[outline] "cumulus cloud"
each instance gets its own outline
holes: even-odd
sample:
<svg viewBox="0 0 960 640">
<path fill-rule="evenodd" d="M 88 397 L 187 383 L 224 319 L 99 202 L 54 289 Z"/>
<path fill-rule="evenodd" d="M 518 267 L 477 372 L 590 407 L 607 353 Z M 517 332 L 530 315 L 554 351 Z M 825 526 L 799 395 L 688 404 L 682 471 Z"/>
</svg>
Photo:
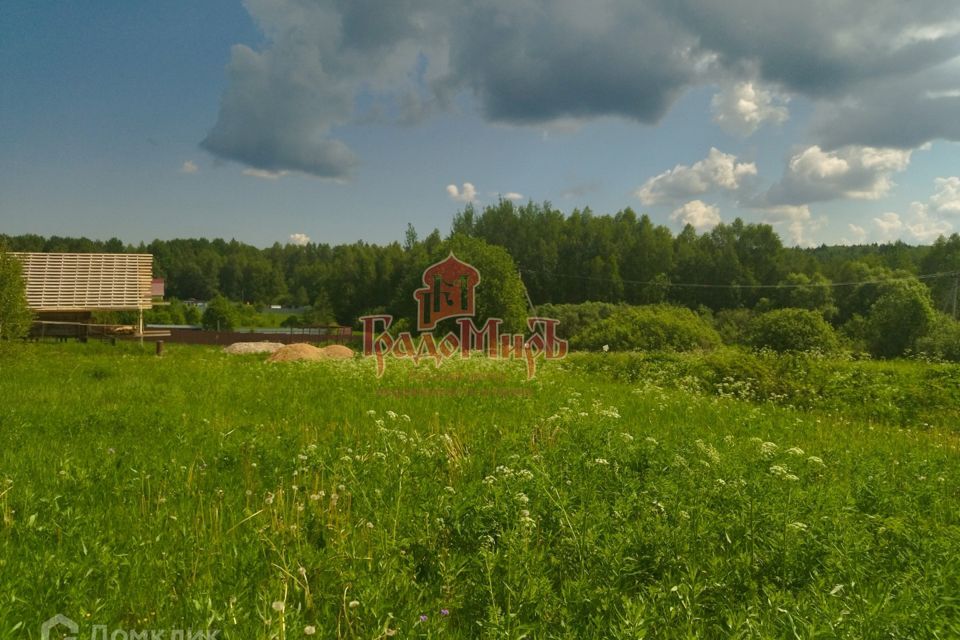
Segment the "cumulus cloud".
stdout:
<svg viewBox="0 0 960 640">
<path fill-rule="evenodd" d="M 289 235 L 289 243 L 293 245 L 300 246 L 304 246 L 310 243 L 310 237 L 305 234 L 301 233 L 295 233 Z"/>
<path fill-rule="evenodd" d="M 749 136 L 765 124 L 781 124 L 789 118 L 789 112 L 785 104 L 789 99 L 752 82 L 740 82 L 725 89 L 713 96 L 711 106 L 715 121 L 727 132 L 742 136 Z"/>
<path fill-rule="evenodd" d="M 469 182 L 464 182 L 461 189 L 454 184 L 447 185 L 446 190 L 449 197 L 454 200 L 465 203 L 472 202 L 477 200 L 477 192 L 475 186 Z"/>
<path fill-rule="evenodd" d="M 824 215 L 814 219 L 808 205 L 772 205 L 757 208 L 766 222 L 785 231 L 790 241 L 796 246 L 809 246 L 813 244 L 813 234 L 823 228 L 828 220 Z"/>
<path fill-rule="evenodd" d="M 832 3 L 689 0 L 523 0 L 394 0 L 388 3 L 371 0 L 248 0 L 245 5 L 264 36 L 261 46 L 236 45 L 232 49 L 219 113 L 202 146 L 216 156 L 269 172 L 289 171 L 330 178 L 348 178 L 359 160 L 339 134 L 342 126 L 382 119 L 413 123 L 470 98 L 489 121 L 538 126 L 612 116 L 650 124 L 657 123 L 686 89 L 725 78 L 736 84 L 717 98 L 714 109 L 721 124 L 743 132 L 787 117 L 779 94 L 804 96 L 816 106 L 815 141 L 827 152 L 847 145 L 909 149 L 933 139 L 960 140 L 960 95 L 956 95 L 960 29 L 960 4 L 953 0 L 928 0 L 918 3 L 836 0 Z"/>
<path fill-rule="evenodd" d="M 699 231 L 701 231 L 712 228 L 721 222 L 719 210 L 716 206 L 709 205 L 700 200 L 693 200 L 674 210 L 670 216 L 671 220 L 678 221 L 685 225 L 689 224 Z"/>
<path fill-rule="evenodd" d="M 525 199 L 524 195 L 517 192 L 506 192 L 508 193 L 502 194 L 502 198 L 506 200 L 515 201 L 519 201 Z"/>
<path fill-rule="evenodd" d="M 191 160 L 185 160 L 181 166 L 180 172 L 189 174 L 196 173 L 199 169 L 197 164 Z"/>
<path fill-rule="evenodd" d="M 740 189 L 748 178 L 757 175 L 757 166 L 753 163 L 738 162 L 736 156 L 711 148 L 706 159 L 698 161 L 691 166 L 679 165 L 646 181 L 634 194 L 646 205 L 680 202 L 694 196 L 700 195 L 715 189 L 734 191 Z"/>
<path fill-rule="evenodd" d="M 931 204 L 936 211 L 943 213 L 960 214 L 960 177 L 956 176 L 950 177 L 941 177 L 935 179 L 936 192 L 931 198 Z"/>
<path fill-rule="evenodd" d="M 911 152 L 905 150 L 850 146 L 833 151 L 824 151 L 819 145 L 813 145 L 792 156 L 788 162 L 782 179 L 768 191 L 767 200 L 773 204 L 789 204 L 796 205 L 842 198 L 867 199 L 877 199 L 886 195 L 893 186 L 892 175 L 905 169 L 910 162 Z"/>
<path fill-rule="evenodd" d="M 855 224 L 849 223 L 848 228 L 853 238 L 853 244 L 862 244 L 866 238 L 867 232 L 865 228 L 861 226 Z"/>
</svg>

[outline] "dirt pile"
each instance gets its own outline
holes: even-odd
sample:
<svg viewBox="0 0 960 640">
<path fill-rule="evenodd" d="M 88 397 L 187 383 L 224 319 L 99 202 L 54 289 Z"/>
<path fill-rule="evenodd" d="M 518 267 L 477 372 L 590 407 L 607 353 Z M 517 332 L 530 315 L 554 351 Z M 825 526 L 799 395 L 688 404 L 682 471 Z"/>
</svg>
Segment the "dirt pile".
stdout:
<svg viewBox="0 0 960 640">
<path fill-rule="evenodd" d="M 273 342 L 238 342 L 223 348 L 224 353 L 236 355 L 251 354 L 274 353 L 285 345 L 281 343 Z"/>
<path fill-rule="evenodd" d="M 331 345 L 321 349 L 307 343 L 297 343 L 284 346 L 274 352 L 267 360 L 267 362 L 311 361 L 352 358 L 354 354 L 352 350 L 341 345 Z"/>
<path fill-rule="evenodd" d="M 354 357 L 354 351 L 346 346 L 340 345 L 329 345 L 321 349 L 328 358 L 337 359 L 348 359 Z"/>
</svg>

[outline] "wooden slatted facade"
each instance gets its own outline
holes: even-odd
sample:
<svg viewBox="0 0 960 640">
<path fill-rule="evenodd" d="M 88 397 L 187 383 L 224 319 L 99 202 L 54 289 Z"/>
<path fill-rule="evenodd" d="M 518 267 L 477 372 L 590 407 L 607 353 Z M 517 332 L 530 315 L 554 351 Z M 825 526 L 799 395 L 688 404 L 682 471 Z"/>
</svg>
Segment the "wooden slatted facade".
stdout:
<svg viewBox="0 0 960 640">
<path fill-rule="evenodd" d="M 37 313 L 60 312 L 87 312 L 97 310 L 142 310 L 151 308 L 152 255 L 146 254 L 11 253 L 22 262 L 28 306 Z"/>
</svg>

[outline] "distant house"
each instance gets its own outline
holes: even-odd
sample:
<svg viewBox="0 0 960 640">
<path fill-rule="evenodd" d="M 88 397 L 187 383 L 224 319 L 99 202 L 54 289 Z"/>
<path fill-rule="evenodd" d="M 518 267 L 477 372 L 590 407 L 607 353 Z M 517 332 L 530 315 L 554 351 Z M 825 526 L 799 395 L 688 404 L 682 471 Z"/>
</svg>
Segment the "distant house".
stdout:
<svg viewBox="0 0 960 640">
<path fill-rule="evenodd" d="M 140 319 L 137 329 L 142 333 L 142 311 L 152 308 L 154 291 L 152 271 L 153 256 L 148 254 L 40 253 L 15 253 L 10 254 L 22 261 L 28 306 L 36 316 L 34 334 L 83 337 L 87 335 L 93 311 L 137 311 Z"/>
</svg>

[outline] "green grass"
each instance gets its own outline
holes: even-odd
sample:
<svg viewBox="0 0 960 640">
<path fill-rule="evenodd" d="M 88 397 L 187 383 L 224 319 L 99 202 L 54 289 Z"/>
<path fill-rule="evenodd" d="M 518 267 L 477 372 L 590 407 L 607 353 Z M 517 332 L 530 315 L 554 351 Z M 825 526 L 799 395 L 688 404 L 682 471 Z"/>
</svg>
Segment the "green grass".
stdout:
<svg viewBox="0 0 960 640">
<path fill-rule="evenodd" d="M 642 366 L 596 353 L 542 366 L 536 380 L 525 382 L 521 365 L 481 360 L 419 366 L 391 361 L 382 380 L 374 378 L 372 362 L 264 364 L 259 357 L 228 356 L 212 349 L 168 345 L 163 359 L 132 345 L 4 345 L 0 358 L 0 637 L 35 638 L 41 622 L 59 611 L 81 623 L 81 638 L 96 624 L 116 629 L 219 629 L 221 638 L 301 638 L 309 625 L 317 637 L 614 638 L 779 637 L 948 638 L 960 635 L 960 459 L 952 394 L 960 369 L 945 365 L 824 362 L 794 371 L 799 388 L 814 378 L 834 380 L 794 401 L 779 392 L 738 392 L 734 363 L 646 358 Z M 856 384 L 904 403 L 934 370 L 946 391 L 915 414 L 863 411 Z"/>
</svg>

